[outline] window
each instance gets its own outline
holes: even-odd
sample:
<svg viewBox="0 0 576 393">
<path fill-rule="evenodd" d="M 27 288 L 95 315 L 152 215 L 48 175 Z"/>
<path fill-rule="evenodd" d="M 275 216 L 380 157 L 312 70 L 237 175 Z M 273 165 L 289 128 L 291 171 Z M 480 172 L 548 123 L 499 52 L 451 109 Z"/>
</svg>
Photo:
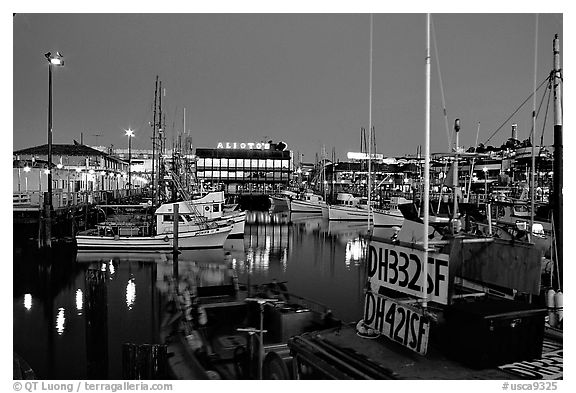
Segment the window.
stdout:
<svg viewBox="0 0 576 393">
<path fill-rule="evenodd" d="M 289 160 L 282 160 L 282 168 L 289 168 Z"/>
<path fill-rule="evenodd" d="M 228 159 L 228 166 L 229 168 L 233 168 L 236 167 L 236 159 L 232 158 L 230 159 Z"/>
<path fill-rule="evenodd" d="M 216 168 L 219 167 L 220 167 L 221 161 L 220 163 L 220 159 L 216 158 L 215 157 L 212 161 L 212 166 Z"/>
<path fill-rule="evenodd" d="M 210 158 L 205 158 L 205 167 L 211 167 L 212 165 L 212 159 Z"/>
<path fill-rule="evenodd" d="M 274 164 L 274 160 L 270 159 L 267 159 L 266 162 L 266 167 L 269 169 L 273 168 Z"/>
<path fill-rule="evenodd" d="M 199 158 L 197 162 L 197 167 L 202 167 L 202 169 L 205 165 L 205 159 L 203 158 Z"/>
<path fill-rule="evenodd" d="M 258 160 L 256 159 L 252 159 L 251 162 L 251 167 L 253 168 L 257 168 L 258 166 Z"/>
<path fill-rule="evenodd" d="M 220 210 L 220 204 L 213 204 L 213 212 L 219 212 Z"/>
<path fill-rule="evenodd" d="M 220 162 L 221 167 L 227 167 L 228 165 L 228 159 L 226 158 L 221 158 L 220 161 L 221 159 L 221 164 Z"/>
</svg>

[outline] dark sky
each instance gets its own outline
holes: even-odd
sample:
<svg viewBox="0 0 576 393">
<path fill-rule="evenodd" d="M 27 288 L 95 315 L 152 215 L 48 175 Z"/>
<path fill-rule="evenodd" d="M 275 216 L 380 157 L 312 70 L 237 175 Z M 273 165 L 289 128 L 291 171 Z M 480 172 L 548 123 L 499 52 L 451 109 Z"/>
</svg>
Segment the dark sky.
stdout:
<svg viewBox="0 0 576 393">
<path fill-rule="evenodd" d="M 215 147 L 219 141 L 285 141 L 290 149 L 304 154 L 304 161 L 312 162 L 324 143 L 328 153 L 335 147 L 338 158 L 344 158 L 347 151 L 360 151 L 360 128 L 368 125 L 369 117 L 369 14 L 17 14 L 13 19 L 13 149 L 46 143 L 48 66 L 43 53 L 60 50 L 65 56 L 65 67 L 54 70 L 54 143 L 71 143 L 83 133 L 85 144 L 127 147 L 123 128 L 135 129 L 133 148 L 150 148 L 154 78 L 158 74 L 165 88 L 164 109 L 169 139 L 182 130 L 183 108 L 187 108 L 186 125 L 196 147 Z M 461 119 L 460 145 L 471 146 L 475 142 L 477 123 L 481 122 L 479 142 L 484 142 L 533 90 L 536 14 L 432 14 L 450 129 L 456 116 Z M 378 152 L 393 156 L 415 153 L 418 144 L 424 144 L 425 94 L 425 14 L 374 14 L 373 73 L 373 118 Z M 562 14 L 539 14 L 537 81 L 542 82 L 552 68 L 552 39 L 557 32 L 563 44 Z M 448 145 L 434 45 L 432 49 L 432 112 L 431 151 L 447 151 Z M 520 139 L 528 138 L 531 121 L 532 99 L 510 122 L 518 122 Z M 511 135 L 509 123 L 489 143 L 499 146 Z M 545 144 L 552 144 L 552 106 L 546 123 Z M 537 123 L 538 139 L 543 127 L 543 112 Z"/>
</svg>

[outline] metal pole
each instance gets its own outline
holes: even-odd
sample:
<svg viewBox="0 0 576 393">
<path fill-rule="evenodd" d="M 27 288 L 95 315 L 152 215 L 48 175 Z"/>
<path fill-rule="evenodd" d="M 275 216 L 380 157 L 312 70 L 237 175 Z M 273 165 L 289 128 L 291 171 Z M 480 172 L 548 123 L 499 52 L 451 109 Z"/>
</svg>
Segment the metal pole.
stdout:
<svg viewBox="0 0 576 393">
<path fill-rule="evenodd" d="M 131 196 L 131 190 L 132 186 L 131 177 L 131 136 L 129 133 L 128 138 L 128 151 L 129 155 L 128 160 L 129 165 L 128 168 L 128 196 Z"/>
<path fill-rule="evenodd" d="M 460 119 L 456 119 L 454 124 L 454 128 L 456 136 L 455 149 L 455 156 L 453 176 L 454 197 L 453 206 L 453 217 L 452 217 L 454 221 L 452 227 L 452 233 L 455 233 L 455 229 L 454 225 L 458 215 L 458 190 L 459 186 L 458 171 L 458 166 L 459 162 L 458 157 L 459 141 Z"/>
<path fill-rule="evenodd" d="M 424 255 L 423 270 L 423 281 L 422 285 L 423 291 L 423 299 L 422 306 L 425 310 L 427 307 L 428 291 L 427 279 L 428 275 L 428 249 L 429 245 L 428 238 L 429 214 L 429 185 L 430 181 L 429 177 L 430 167 L 430 158 L 429 154 L 430 148 L 430 16 L 429 12 L 426 16 L 426 74 L 426 90 L 425 145 L 424 180 L 424 185 L 423 189 L 424 195 L 423 207 L 424 213 L 423 238 Z"/>
<path fill-rule="evenodd" d="M 173 206 L 173 236 L 174 234 L 173 243 L 173 272 L 174 278 L 177 282 L 178 274 L 178 256 L 179 252 L 178 248 L 179 228 L 179 206 L 176 202 Z"/>
<path fill-rule="evenodd" d="M 47 202 L 51 211 L 52 207 L 52 174 L 51 170 L 52 158 L 52 67 L 53 67 L 51 63 L 49 63 L 49 84 L 48 111 L 48 155 L 47 157 L 49 174 L 48 172 L 48 197 Z"/>
<path fill-rule="evenodd" d="M 372 65 L 373 43 L 373 16 L 374 15 L 370 14 L 370 45 L 369 68 L 369 78 L 370 82 L 369 91 L 369 122 L 368 129 L 369 133 L 368 156 L 368 185 L 367 192 L 368 214 L 368 218 L 367 222 L 368 228 L 370 228 L 371 214 L 372 216 L 371 201 L 372 182 L 371 171 L 371 159 L 372 153 L 371 149 L 372 145 Z"/>
<path fill-rule="evenodd" d="M 559 282 L 563 283 L 563 180 L 563 119 L 561 99 L 562 95 L 562 78 L 560 64 L 560 51 L 558 34 L 556 34 L 553 41 L 554 65 L 554 147 L 553 180 L 554 187 L 553 200 L 553 216 L 555 227 L 555 233 L 559 235 L 556 238 L 556 246 L 558 258 L 558 272 Z"/>
</svg>

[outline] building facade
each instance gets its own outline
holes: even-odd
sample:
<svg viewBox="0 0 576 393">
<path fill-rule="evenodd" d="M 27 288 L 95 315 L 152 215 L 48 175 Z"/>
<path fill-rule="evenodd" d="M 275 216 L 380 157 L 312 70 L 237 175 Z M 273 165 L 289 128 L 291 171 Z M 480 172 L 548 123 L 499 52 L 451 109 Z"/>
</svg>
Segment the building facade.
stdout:
<svg viewBox="0 0 576 393">
<path fill-rule="evenodd" d="M 197 159 L 196 166 L 196 174 L 198 181 L 206 187 L 211 187 L 223 190 L 228 194 L 270 194 L 289 186 L 294 169 L 292 152 L 286 149 L 286 144 L 282 142 L 278 143 L 226 142 L 219 142 L 216 148 L 196 148 L 196 155 Z"/>
</svg>

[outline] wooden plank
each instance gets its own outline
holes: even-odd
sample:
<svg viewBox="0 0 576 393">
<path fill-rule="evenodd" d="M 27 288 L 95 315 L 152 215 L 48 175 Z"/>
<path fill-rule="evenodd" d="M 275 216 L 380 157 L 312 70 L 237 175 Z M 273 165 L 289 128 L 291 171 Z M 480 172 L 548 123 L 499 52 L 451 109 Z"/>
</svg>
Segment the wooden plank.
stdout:
<svg viewBox="0 0 576 393">
<path fill-rule="evenodd" d="M 538 295 L 540 288 L 541 265 L 542 251 L 530 244 L 504 241 L 496 238 L 492 243 L 464 243 L 455 239 L 452 245 L 449 264 L 451 276 L 456 275 L 461 277 L 517 290 L 523 292 Z"/>
</svg>

